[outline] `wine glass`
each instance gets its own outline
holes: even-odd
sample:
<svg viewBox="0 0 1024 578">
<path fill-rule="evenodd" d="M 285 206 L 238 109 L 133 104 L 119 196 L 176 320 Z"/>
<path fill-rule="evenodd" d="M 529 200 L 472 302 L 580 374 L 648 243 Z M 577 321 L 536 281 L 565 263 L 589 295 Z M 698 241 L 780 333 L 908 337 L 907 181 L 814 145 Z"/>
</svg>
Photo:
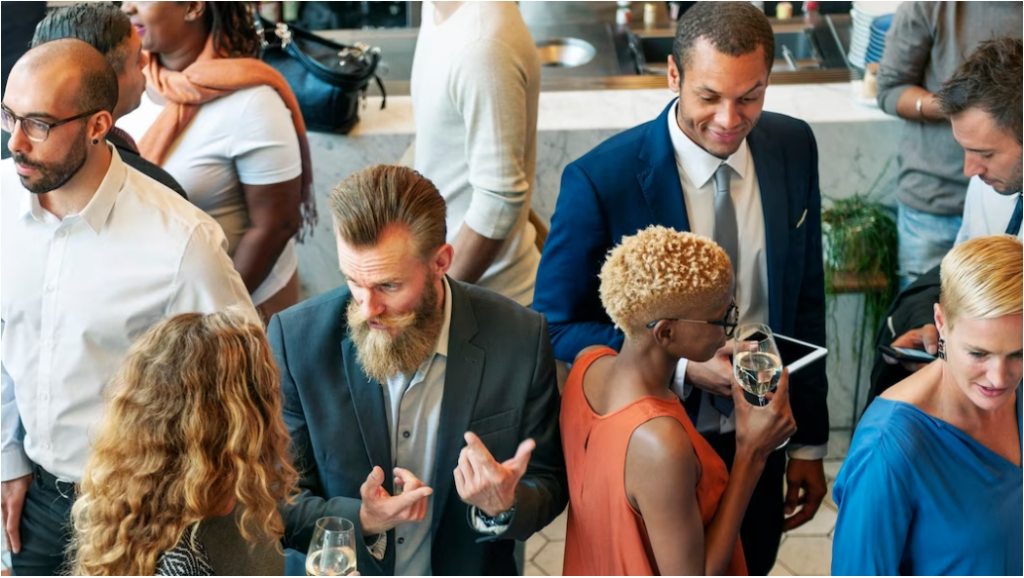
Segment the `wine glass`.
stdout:
<svg viewBox="0 0 1024 578">
<path fill-rule="evenodd" d="M 762 324 L 749 324 L 738 327 L 735 334 L 733 362 L 734 374 L 737 381 L 744 390 L 757 397 L 760 407 L 765 406 L 765 395 L 777 387 L 783 367 L 780 355 L 770 327 Z"/>
<path fill-rule="evenodd" d="M 337 517 L 326 517 L 318 519 L 307 555 L 305 567 L 307 576 L 347 576 L 353 574 L 357 569 L 355 546 L 355 531 L 353 523 L 345 518 Z"/>
</svg>

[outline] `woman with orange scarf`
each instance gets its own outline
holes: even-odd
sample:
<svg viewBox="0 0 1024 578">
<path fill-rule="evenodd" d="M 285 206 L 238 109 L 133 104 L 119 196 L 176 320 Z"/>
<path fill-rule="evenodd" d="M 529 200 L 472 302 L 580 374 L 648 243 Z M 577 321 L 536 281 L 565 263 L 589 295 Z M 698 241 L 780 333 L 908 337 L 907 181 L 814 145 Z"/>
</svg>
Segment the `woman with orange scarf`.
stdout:
<svg viewBox="0 0 1024 578">
<path fill-rule="evenodd" d="M 294 240 L 316 222 L 315 204 L 311 194 L 312 173 L 305 126 L 294 95 L 281 74 L 257 59 L 259 45 L 249 2 L 124 2 L 122 7 L 139 34 L 149 63 L 143 68 L 149 85 L 139 110 L 125 118 L 124 127 L 137 138 L 142 155 L 171 173 L 184 187 L 191 201 L 218 221 L 228 238 L 228 252 L 265 319 L 299 301 L 297 262 Z"/>
</svg>

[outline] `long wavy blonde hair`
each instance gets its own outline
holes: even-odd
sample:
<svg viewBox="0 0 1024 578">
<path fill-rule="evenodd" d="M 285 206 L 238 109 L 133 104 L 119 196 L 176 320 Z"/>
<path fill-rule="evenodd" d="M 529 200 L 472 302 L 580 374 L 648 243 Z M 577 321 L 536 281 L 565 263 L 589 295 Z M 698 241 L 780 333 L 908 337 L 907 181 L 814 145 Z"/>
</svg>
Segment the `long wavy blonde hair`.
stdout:
<svg viewBox="0 0 1024 578">
<path fill-rule="evenodd" d="M 285 529 L 277 505 L 293 499 L 298 476 L 290 460 L 288 433 L 282 419 L 278 372 L 262 327 L 238 312 L 208 314 L 190 313 L 169 318 L 155 326 L 136 342 L 105 392 L 107 412 L 100 425 L 72 513 L 75 535 L 71 545 L 72 573 L 80 575 L 153 575 L 161 554 L 172 549 L 200 521 L 220 515 L 233 496 L 241 513 L 237 523 L 242 536 L 251 543 L 278 542 Z"/>
</svg>

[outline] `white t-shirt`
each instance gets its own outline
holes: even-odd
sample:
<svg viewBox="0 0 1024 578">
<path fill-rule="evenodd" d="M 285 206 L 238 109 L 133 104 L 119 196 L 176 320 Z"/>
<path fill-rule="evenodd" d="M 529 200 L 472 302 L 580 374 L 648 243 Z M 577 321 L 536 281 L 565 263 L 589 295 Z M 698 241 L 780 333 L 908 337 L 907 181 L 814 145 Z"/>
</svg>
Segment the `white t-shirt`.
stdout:
<svg viewBox="0 0 1024 578">
<path fill-rule="evenodd" d="M 215 219 L 221 226 L 228 240 L 228 254 L 233 256 L 241 238 L 251 227 L 242 185 L 267 185 L 290 180 L 302 174 L 302 166 L 298 140 L 290 112 L 276 91 L 267 85 L 240 90 L 202 105 L 193 120 L 172 146 L 162 165 L 184 188 L 191 202 Z M 297 269 L 298 262 L 294 240 L 290 240 L 268 277 L 252 295 L 253 303 L 260 304 L 282 289 Z M 118 126 L 140 141 L 163 109 L 146 94 L 137 110 L 119 120 Z"/>
<path fill-rule="evenodd" d="M 1017 201 L 1021 193 L 1006 195 L 1000 194 L 977 177 L 973 177 L 970 181 L 965 200 L 962 224 L 955 242 L 957 245 L 971 239 L 984 236 L 1001 234 L 1005 233 L 1015 209 Z M 1017 237 L 1022 239 L 1022 231 L 1017 231 Z"/>
<path fill-rule="evenodd" d="M 504 246 L 477 284 L 527 306 L 531 305 L 540 254 L 535 245 L 536 231 L 528 219 L 536 166 L 536 132 L 540 86 L 540 65 L 535 45 L 514 3 L 494 2 L 466 3 L 440 25 L 434 25 L 432 6 L 426 2 L 412 69 L 411 90 L 416 129 L 415 169 L 432 181 L 447 202 L 447 242 L 454 242 L 463 224 L 487 238 L 505 240 Z"/>
</svg>

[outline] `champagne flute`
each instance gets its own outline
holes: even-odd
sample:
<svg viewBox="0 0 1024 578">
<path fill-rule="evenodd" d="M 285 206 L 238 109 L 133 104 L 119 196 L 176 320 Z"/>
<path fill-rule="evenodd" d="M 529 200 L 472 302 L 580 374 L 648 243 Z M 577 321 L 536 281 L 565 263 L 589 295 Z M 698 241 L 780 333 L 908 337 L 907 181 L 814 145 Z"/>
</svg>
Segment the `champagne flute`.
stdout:
<svg viewBox="0 0 1024 578">
<path fill-rule="evenodd" d="M 318 519 L 307 555 L 305 567 L 307 576 L 347 576 L 353 574 L 357 569 L 355 546 L 355 531 L 353 523 L 345 518 L 337 517 L 326 517 Z"/>
<path fill-rule="evenodd" d="M 762 324 L 747 324 L 737 328 L 734 343 L 733 366 L 735 379 L 745 391 L 757 397 L 761 408 L 765 405 L 765 395 L 776 388 L 780 379 L 783 367 L 780 355 L 770 327 Z"/>
</svg>

